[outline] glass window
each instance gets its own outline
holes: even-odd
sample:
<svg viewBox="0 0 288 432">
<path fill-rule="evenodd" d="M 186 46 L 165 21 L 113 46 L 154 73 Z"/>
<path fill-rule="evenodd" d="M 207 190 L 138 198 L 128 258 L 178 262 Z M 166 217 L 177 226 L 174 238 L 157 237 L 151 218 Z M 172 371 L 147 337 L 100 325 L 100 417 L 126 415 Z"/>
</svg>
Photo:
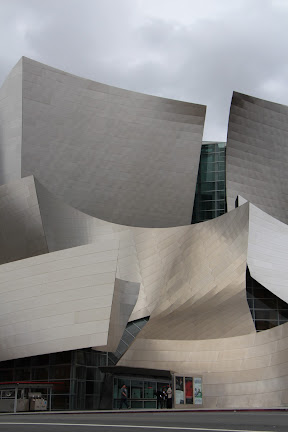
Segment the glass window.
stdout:
<svg viewBox="0 0 288 432">
<path fill-rule="evenodd" d="M 86 368 L 83 366 L 77 366 L 76 369 L 76 378 L 79 379 L 85 380 L 86 378 Z"/>
<path fill-rule="evenodd" d="M 200 186 L 201 192 L 201 193 L 203 192 L 214 191 L 216 189 L 215 186 L 215 182 L 204 182 L 206 183 L 201 183 L 201 188 Z"/>
<path fill-rule="evenodd" d="M 43 355 L 31 357 L 31 365 L 34 366 L 49 365 L 49 355 L 47 354 L 48 355 Z"/>
<path fill-rule="evenodd" d="M 201 211 L 200 214 L 200 218 L 203 220 L 208 220 L 213 219 L 214 216 L 214 212 L 212 211 Z"/>
<path fill-rule="evenodd" d="M 54 366 L 50 367 L 50 379 L 69 379 L 70 377 L 70 365 L 64 365 L 62 366 Z"/>
<path fill-rule="evenodd" d="M 221 201 L 217 201 L 217 209 L 220 210 L 225 210 L 225 202 Z"/>
<path fill-rule="evenodd" d="M 80 350 L 77 350 L 76 355 L 76 363 L 79 364 L 83 364 L 84 366 L 85 362 L 85 358 L 84 351 Z"/>
<path fill-rule="evenodd" d="M 138 326 L 137 326 L 132 323 L 132 325 L 128 325 L 127 327 L 127 331 L 133 336 L 136 336 L 139 332 L 140 331 Z"/>
<path fill-rule="evenodd" d="M 218 199 L 223 201 L 224 205 L 224 209 L 225 207 L 225 192 L 221 191 L 218 191 L 217 193 Z"/>
<path fill-rule="evenodd" d="M 214 201 L 216 196 L 216 192 L 212 191 L 208 192 L 201 192 L 200 199 L 201 199 L 200 208 L 202 207 L 203 203 L 203 202 L 208 201 Z"/>
<path fill-rule="evenodd" d="M 64 352 L 53 353 L 55 354 L 50 354 L 50 363 L 59 364 L 71 363 L 72 352 L 70 351 L 62 351 Z"/>
<path fill-rule="evenodd" d="M 86 381 L 77 381 L 76 384 L 76 393 L 78 398 L 83 398 L 85 396 L 86 392 Z"/>
<path fill-rule="evenodd" d="M 251 297 L 250 299 L 247 295 L 247 300 L 249 307 L 249 308 L 253 308 L 254 306 L 254 301 Z"/>
<path fill-rule="evenodd" d="M 47 367 L 37 368 L 32 368 L 32 380 L 48 380 L 48 365 Z M 27 379 L 29 379 L 28 377 Z"/>
<path fill-rule="evenodd" d="M 225 172 L 219 171 L 218 174 L 218 182 L 220 180 L 221 181 L 225 180 Z"/>
<path fill-rule="evenodd" d="M 201 208 L 204 210 L 213 210 L 215 207 L 215 201 L 205 201 L 204 203 L 203 201 Z"/>
<path fill-rule="evenodd" d="M 70 380 L 64 380 L 66 381 L 61 381 L 57 382 L 57 380 L 53 386 L 53 393 L 58 394 L 62 394 L 69 393 L 70 391 Z"/>
<path fill-rule="evenodd" d="M 156 403 L 156 401 L 144 401 L 144 408 L 153 408 L 151 409 L 157 408 Z"/>
<path fill-rule="evenodd" d="M 15 367 L 21 367 L 21 368 L 25 367 L 29 367 L 31 362 L 31 360 L 33 357 L 27 357 L 25 358 L 15 359 Z M 1 367 L 12 367 L 12 368 L 14 367 L 14 363 L 13 360 L 9 360 L 11 361 L 1 362 Z M 10 364 L 9 366 L 8 364 L 9 362 Z M 7 363 L 7 366 L 6 365 Z"/>
<path fill-rule="evenodd" d="M 99 385 L 101 385 L 102 384 L 96 381 L 86 381 L 86 394 L 91 394 L 100 393 L 100 389 Z"/>
<path fill-rule="evenodd" d="M 258 299 L 273 298 L 274 298 L 274 295 L 266 289 L 265 288 L 260 286 L 260 287 L 257 286 L 256 288 L 254 285 L 254 291 L 253 289 L 254 296 L 258 298 Z"/>
<path fill-rule="evenodd" d="M 3 369 L 5 370 L 0 370 L 0 380 L 3 381 L 13 381 L 13 370 L 7 370 Z"/>
<path fill-rule="evenodd" d="M 257 308 L 262 309 L 277 309 L 277 298 L 273 298 L 275 299 L 255 299 L 254 306 L 257 310 Z"/>
<path fill-rule="evenodd" d="M 208 163 L 215 162 L 215 153 L 205 154 L 205 152 L 202 156 L 201 154 L 201 166 Z"/>
<path fill-rule="evenodd" d="M 97 368 L 88 367 L 86 371 L 86 374 L 87 380 L 96 380 L 100 381 L 101 379 L 101 373 L 99 369 Z"/>
<path fill-rule="evenodd" d="M 211 172 L 201 171 L 201 182 L 214 182 L 216 179 L 215 172 Z"/>
<path fill-rule="evenodd" d="M 278 325 L 278 322 L 276 321 L 266 321 L 256 320 L 255 322 L 255 326 L 257 331 L 262 331 L 267 329 L 272 328 Z"/>
<path fill-rule="evenodd" d="M 225 182 L 223 181 L 218 181 L 217 184 L 217 189 L 220 190 L 224 190 L 225 192 Z"/>
<path fill-rule="evenodd" d="M 26 369 L 15 369 L 15 376 L 14 374 L 15 380 L 23 381 L 26 380 L 30 380 L 30 369 L 28 368 L 24 368 Z"/>
<path fill-rule="evenodd" d="M 281 309 L 288 310 L 288 304 L 283 301 L 284 300 L 278 299 L 278 308 Z"/>
<path fill-rule="evenodd" d="M 134 399 L 138 399 L 143 398 L 143 381 L 137 380 L 131 380 L 131 398 Z"/>
<path fill-rule="evenodd" d="M 143 401 L 131 401 L 131 408 L 138 409 L 142 409 L 143 407 Z"/>
<path fill-rule="evenodd" d="M 144 384 L 144 398 L 147 399 L 151 399 L 156 398 L 156 382 L 151 382 L 145 381 Z"/>
<path fill-rule="evenodd" d="M 277 311 L 273 310 L 265 310 L 255 309 L 255 319 L 258 320 L 277 320 Z"/>
<path fill-rule="evenodd" d="M 279 310 L 279 318 L 281 321 L 286 320 L 288 320 L 288 309 L 284 310 Z"/>
<path fill-rule="evenodd" d="M 119 344 L 117 348 L 117 352 L 121 355 L 125 353 L 128 347 L 128 345 L 127 344 L 122 341 L 124 340 L 120 340 Z"/>
<path fill-rule="evenodd" d="M 219 162 L 215 162 L 211 163 L 201 163 L 201 172 L 206 172 L 217 171 L 219 170 L 218 163 Z"/>
</svg>

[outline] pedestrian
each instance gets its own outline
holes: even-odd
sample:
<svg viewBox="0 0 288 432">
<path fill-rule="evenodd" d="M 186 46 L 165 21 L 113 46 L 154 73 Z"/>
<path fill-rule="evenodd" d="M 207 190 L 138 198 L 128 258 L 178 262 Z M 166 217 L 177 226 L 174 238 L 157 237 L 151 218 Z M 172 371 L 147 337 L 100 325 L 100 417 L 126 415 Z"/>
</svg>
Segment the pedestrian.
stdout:
<svg viewBox="0 0 288 432">
<path fill-rule="evenodd" d="M 170 385 L 168 385 L 168 387 L 166 391 L 167 397 L 167 408 L 170 409 L 172 408 L 172 389 Z"/>
<path fill-rule="evenodd" d="M 129 409 L 128 402 L 127 403 L 128 395 L 126 385 L 124 384 L 121 388 L 121 398 L 120 405 L 119 409 L 122 409 L 123 404 L 125 404 L 127 409 Z"/>
<path fill-rule="evenodd" d="M 162 408 L 166 408 L 167 398 L 166 387 L 163 387 L 162 392 Z"/>
<path fill-rule="evenodd" d="M 157 409 L 162 408 L 162 392 L 159 388 L 156 393 L 157 401 Z"/>
</svg>

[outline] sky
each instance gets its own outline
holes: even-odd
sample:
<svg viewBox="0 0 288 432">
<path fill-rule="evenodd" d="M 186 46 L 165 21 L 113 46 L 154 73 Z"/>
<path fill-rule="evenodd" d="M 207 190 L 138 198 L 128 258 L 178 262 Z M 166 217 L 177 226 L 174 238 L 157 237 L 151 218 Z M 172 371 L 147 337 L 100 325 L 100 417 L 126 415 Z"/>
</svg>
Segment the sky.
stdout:
<svg viewBox="0 0 288 432">
<path fill-rule="evenodd" d="M 288 0 L 51 0 L 0 0 L 0 84 L 22 55 L 71 73 L 114 86 L 164 97 L 207 105 L 207 112 L 203 140 L 226 141 L 229 110 L 233 90 L 276 102 L 288 105 Z"/>
</svg>

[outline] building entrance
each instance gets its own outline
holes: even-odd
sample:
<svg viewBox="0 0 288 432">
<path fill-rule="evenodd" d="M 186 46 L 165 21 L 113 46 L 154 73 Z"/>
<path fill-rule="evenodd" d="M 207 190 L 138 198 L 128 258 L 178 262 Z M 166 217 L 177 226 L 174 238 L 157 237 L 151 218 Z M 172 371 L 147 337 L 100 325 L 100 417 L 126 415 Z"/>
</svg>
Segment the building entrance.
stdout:
<svg viewBox="0 0 288 432">
<path fill-rule="evenodd" d="M 121 402 L 121 389 L 124 384 L 127 388 L 128 404 L 129 408 L 136 409 L 146 409 L 167 408 L 167 398 L 166 391 L 169 385 L 171 386 L 171 380 L 146 378 L 119 377 L 115 376 L 113 382 L 113 409 L 119 409 Z"/>
</svg>

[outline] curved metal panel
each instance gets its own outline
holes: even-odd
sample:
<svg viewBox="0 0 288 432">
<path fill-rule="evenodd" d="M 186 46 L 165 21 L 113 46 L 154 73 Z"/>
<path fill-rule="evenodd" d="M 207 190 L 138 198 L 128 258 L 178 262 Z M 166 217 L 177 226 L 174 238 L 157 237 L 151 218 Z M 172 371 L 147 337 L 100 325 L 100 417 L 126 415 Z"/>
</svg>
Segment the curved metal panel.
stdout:
<svg viewBox="0 0 288 432">
<path fill-rule="evenodd" d="M 275 328 L 262 332 L 230 338 L 193 341 L 176 339 L 172 340 L 144 339 L 142 336 L 148 323 L 117 364 L 123 366 L 170 370 L 188 376 L 195 376 L 199 375 L 203 377 L 203 408 L 229 408 L 276 407 L 287 406 L 288 400 L 288 353 L 287 349 L 288 333 L 288 323 Z"/>
<path fill-rule="evenodd" d="M 126 91 L 78 77 L 23 57 L 23 127 L 22 150 L 22 176 L 33 175 L 50 191 L 68 204 L 86 213 L 105 220 L 131 226 L 164 227 L 189 224 L 191 220 L 201 147 L 205 112 L 204 106 L 177 101 Z"/>
<path fill-rule="evenodd" d="M 14 181 L 21 178 L 21 157 L 22 135 L 22 58 L 11 71 L 0 89 L 0 185 Z"/>
<path fill-rule="evenodd" d="M 118 239 L 83 246 L 27 259 L 0 266 L 0 361 L 10 359 L 94 346 L 109 349 L 119 343 L 121 336 L 121 328 L 126 325 L 133 307 L 137 298 L 139 284 L 130 284 L 127 288 L 127 282 L 116 280 L 116 272 L 119 247 Z M 120 330 L 115 332 L 115 319 L 120 319 Z"/>
<path fill-rule="evenodd" d="M 228 211 L 234 208 L 237 195 L 241 195 L 250 202 L 269 214 L 283 222 L 288 223 L 288 193 L 287 189 L 288 173 L 288 107 L 234 92 L 231 105 L 228 131 L 227 150 L 227 199 Z"/>
<path fill-rule="evenodd" d="M 194 226 L 186 227 L 182 230 L 169 235 L 163 232 L 157 243 L 157 254 L 150 259 L 151 269 L 148 274 L 148 281 L 152 279 L 153 287 L 160 295 L 151 315 L 149 322 L 141 333 L 141 338 L 167 340 L 180 339 L 184 340 L 227 337 L 255 332 L 246 297 L 246 285 L 245 281 L 248 238 L 248 223 L 249 207 L 247 203 L 238 209 L 214 220 Z M 142 282 L 145 288 L 146 274 L 142 275 Z"/>
<path fill-rule="evenodd" d="M 18 260 L 47 253 L 48 251 L 40 213 L 33 175 L 22 179 L 15 182 L 0 186 L 0 243 L 1 247 L 0 256 L 0 264 Z"/>
<path fill-rule="evenodd" d="M 134 320 L 150 315 L 158 317 L 157 332 L 159 338 L 163 338 L 165 333 L 170 337 L 173 331 L 177 332 L 177 320 L 182 327 L 182 338 L 186 333 L 188 338 L 202 338 L 205 334 L 212 338 L 224 335 L 242 334 L 254 330 L 246 299 L 245 282 L 248 233 L 248 203 L 233 212 L 203 224 L 171 228 L 132 228 L 102 221 L 83 214 L 79 211 L 61 203 L 36 181 L 37 192 L 49 250 L 55 250 L 79 245 L 86 242 L 90 243 L 118 237 L 120 243 L 119 258 L 117 266 L 117 278 L 141 283 L 139 297 L 130 319 Z M 173 330 L 166 324 L 173 316 Z M 211 324 L 207 326 L 207 318 Z"/>
<path fill-rule="evenodd" d="M 116 351 L 122 336 L 135 305 L 136 304 L 139 292 L 139 283 L 134 283 L 117 279 L 116 278 L 115 284 L 110 317 L 108 336 L 107 345 L 100 347 L 94 347 L 94 349 L 107 351 L 112 352 Z"/>
<path fill-rule="evenodd" d="M 288 248 L 288 226 L 262 211 L 250 203 L 249 237 L 249 241 L 247 263 L 252 277 L 278 297 L 288 303 Z"/>
</svg>

